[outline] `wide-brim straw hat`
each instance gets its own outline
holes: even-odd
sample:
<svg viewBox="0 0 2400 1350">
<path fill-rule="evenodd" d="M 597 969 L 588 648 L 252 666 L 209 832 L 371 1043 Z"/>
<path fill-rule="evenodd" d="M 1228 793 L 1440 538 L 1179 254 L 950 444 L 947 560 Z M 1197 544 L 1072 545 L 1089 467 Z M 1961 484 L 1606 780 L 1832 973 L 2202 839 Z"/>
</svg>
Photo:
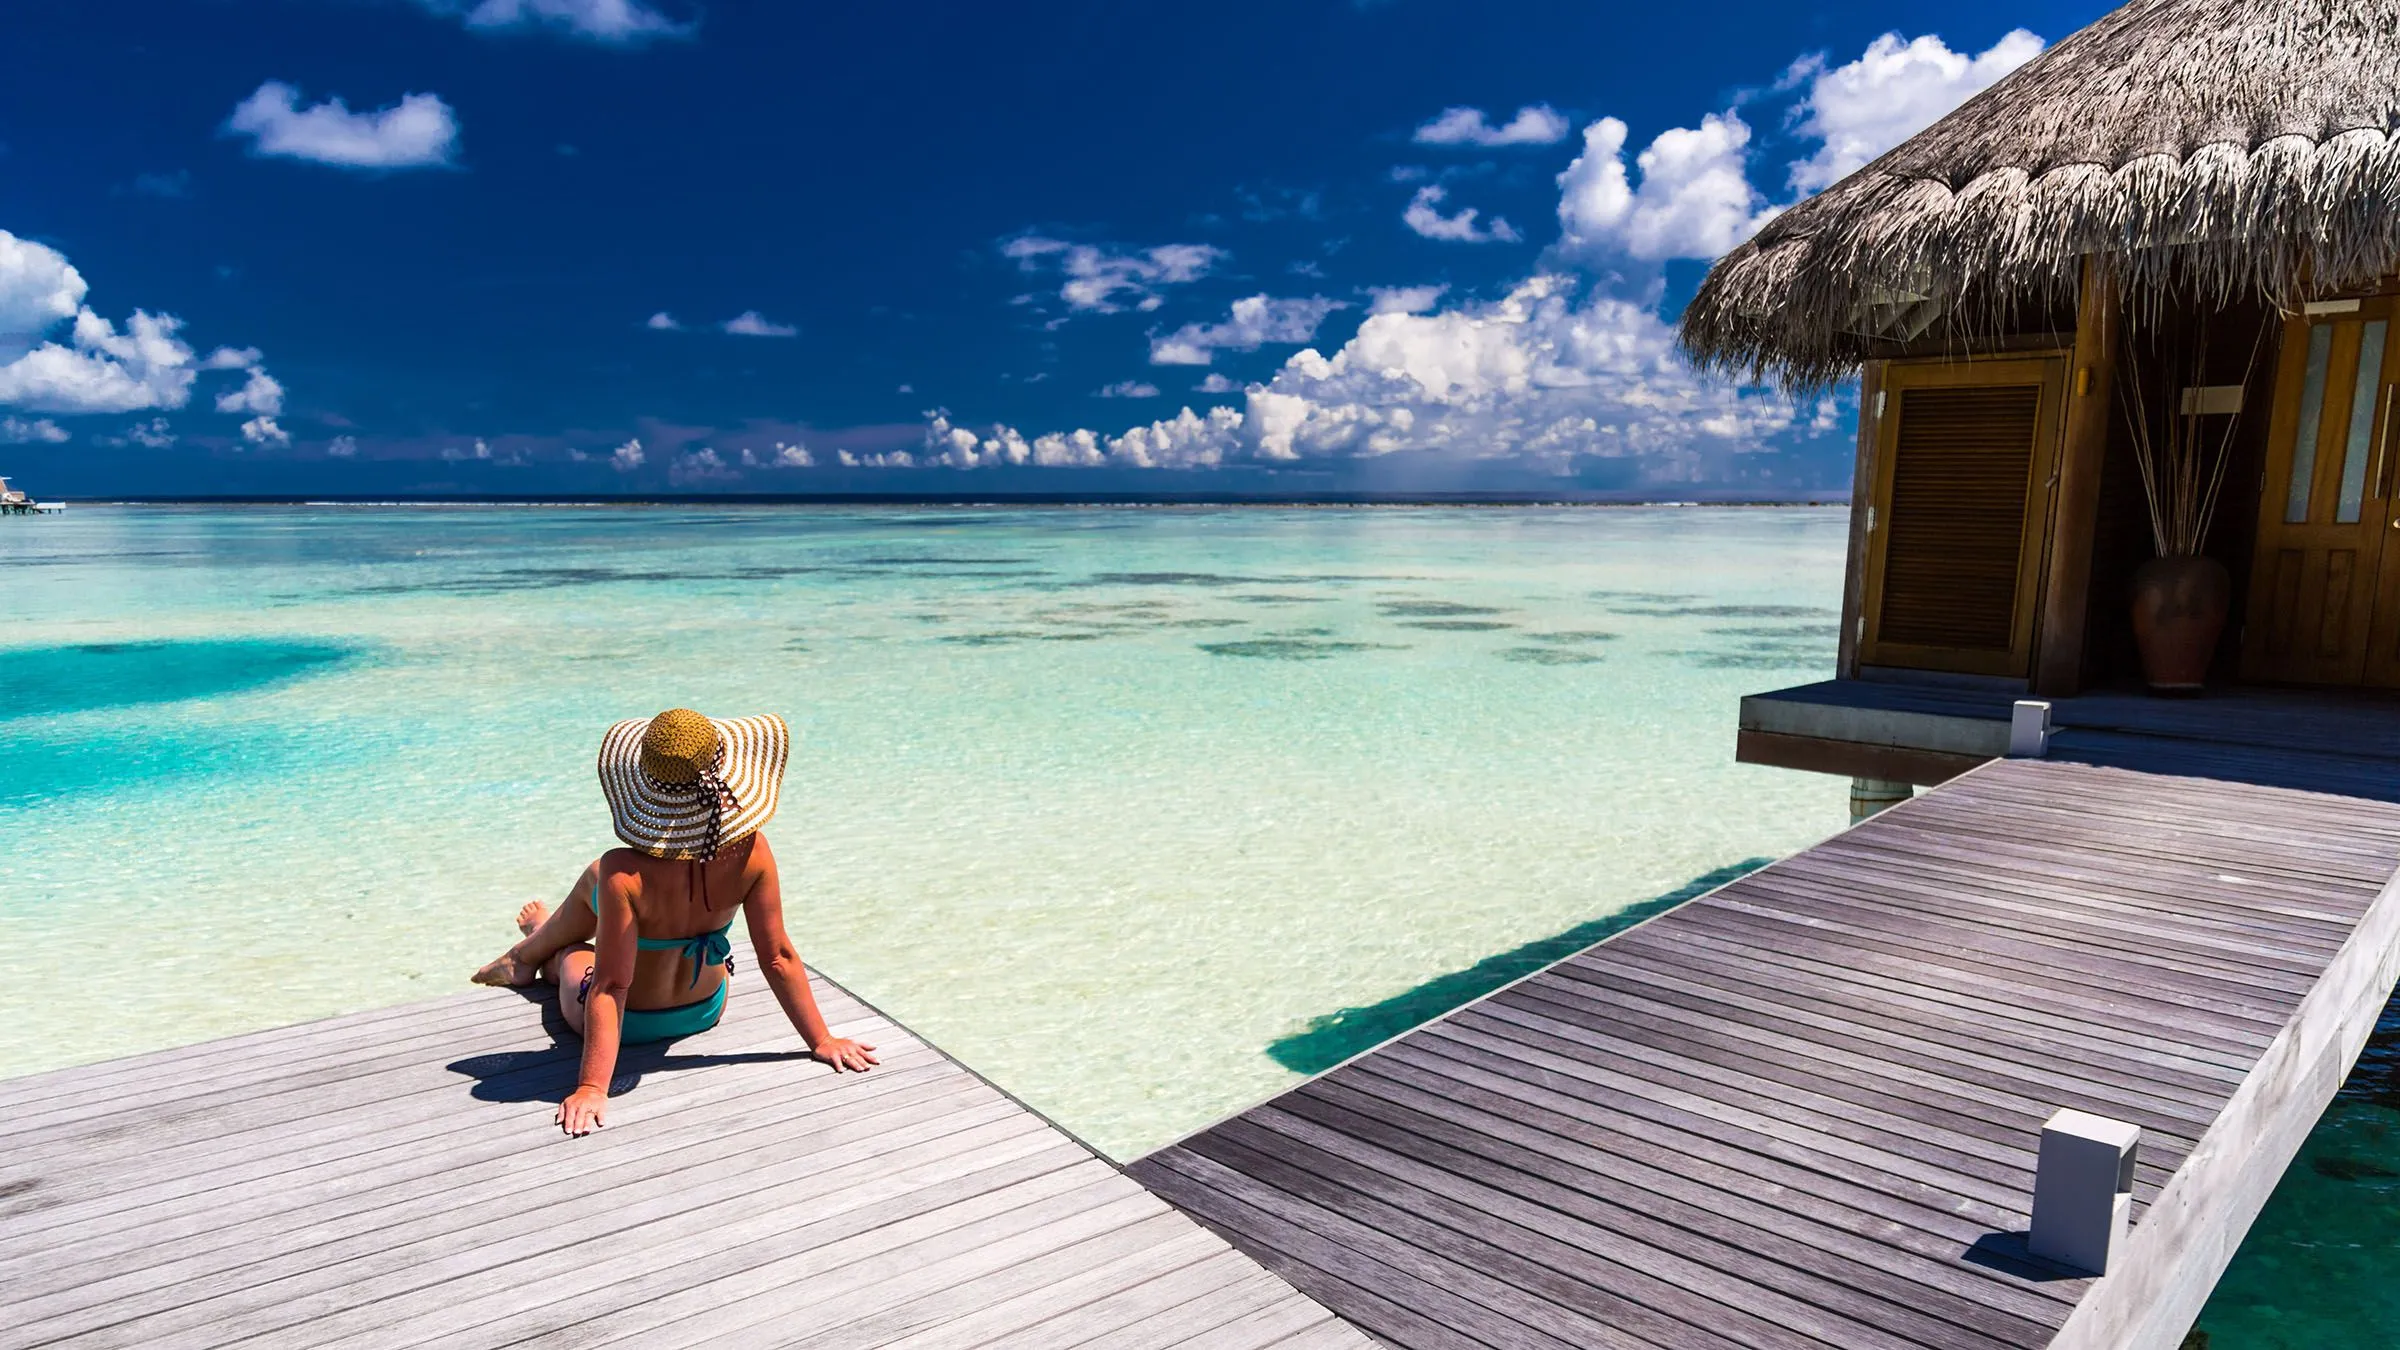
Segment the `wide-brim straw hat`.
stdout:
<svg viewBox="0 0 2400 1350">
<path fill-rule="evenodd" d="M 654 717 L 619 721 L 605 733 L 598 757 L 598 773 L 618 838 L 640 851 L 668 859 L 710 858 L 724 847 L 760 830 L 776 811 L 791 739 L 783 719 L 770 714 L 728 719 L 709 718 L 688 709 L 671 709 Z"/>
</svg>

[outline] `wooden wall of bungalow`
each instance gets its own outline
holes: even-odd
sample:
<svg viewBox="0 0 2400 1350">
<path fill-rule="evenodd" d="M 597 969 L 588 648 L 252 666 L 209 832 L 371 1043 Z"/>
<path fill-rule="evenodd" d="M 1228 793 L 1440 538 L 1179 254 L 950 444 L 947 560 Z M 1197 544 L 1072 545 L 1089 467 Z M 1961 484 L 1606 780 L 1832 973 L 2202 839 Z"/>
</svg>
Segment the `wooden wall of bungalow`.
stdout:
<svg viewBox="0 0 2400 1350">
<path fill-rule="evenodd" d="M 2263 487 L 2280 497 L 2285 485 L 2262 483 L 2279 436 L 2289 466 L 2311 328 L 2329 327 L 2332 367 L 2356 360 L 2365 346 L 2354 333 L 2386 317 L 2400 284 L 2311 307 L 2336 312 L 2284 317 L 2262 302 L 2217 309 L 2185 299 L 2116 301 L 2088 275 L 2078 307 L 2020 317 L 2016 333 L 1939 334 L 1878 346 L 1861 379 L 1858 460 L 1839 675 L 2000 680 L 2050 695 L 2141 680 L 2129 608 L 2135 572 L 2154 552 L 2126 395 L 2136 391 L 2153 411 L 2178 406 L 2184 387 L 2242 387 L 2221 501 L 2204 552 L 2224 563 L 2234 584 L 2231 610 L 2209 682 L 2382 683 L 2260 658 L 2257 624 L 2280 618 L 2286 642 L 2296 621 L 2338 629 L 2319 558 L 2313 600 L 2293 593 L 2289 567 L 2281 596 L 2257 594 L 2257 576 L 2277 577 L 2274 555 L 2259 555 Z M 2337 368 L 2314 391 L 2323 414 L 2314 428 L 2336 453 L 2318 457 L 2316 479 L 2333 492 L 2355 385 Z M 2391 548 L 2378 586 L 2371 560 L 2348 584 L 2351 611 L 2379 610 L 2378 631 L 2400 628 L 2400 544 Z M 2400 375 L 2400 334 L 2396 334 L 2366 398 L 2369 454 L 2384 451 L 2392 381 Z M 2383 482 L 2368 483 L 2369 507 L 2388 510 Z M 2008 506 L 2012 476 L 2020 475 L 2018 516 Z M 2376 464 L 2373 478 L 2390 479 L 2392 466 Z"/>
</svg>

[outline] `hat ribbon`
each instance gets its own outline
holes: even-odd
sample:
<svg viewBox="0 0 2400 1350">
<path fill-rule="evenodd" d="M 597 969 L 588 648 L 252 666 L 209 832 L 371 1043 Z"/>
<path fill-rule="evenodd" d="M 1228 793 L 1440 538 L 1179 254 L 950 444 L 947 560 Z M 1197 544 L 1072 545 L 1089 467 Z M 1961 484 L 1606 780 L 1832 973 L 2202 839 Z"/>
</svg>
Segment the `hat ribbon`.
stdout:
<svg viewBox="0 0 2400 1350">
<path fill-rule="evenodd" d="M 697 856 L 702 861 L 715 859 L 721 845 L 725 808 L 729 805 L 739 811 L 741 803 L 721 774 L 726 749 L 721 743 L 710 764 L 701 768 L 693 782 L 681 784 L 662 782 L 637 764 L 637 771 L 652 791 L 670 796 L 704 795 L 709 813 L 707 828 L 702 847 Z"/>
</svg>

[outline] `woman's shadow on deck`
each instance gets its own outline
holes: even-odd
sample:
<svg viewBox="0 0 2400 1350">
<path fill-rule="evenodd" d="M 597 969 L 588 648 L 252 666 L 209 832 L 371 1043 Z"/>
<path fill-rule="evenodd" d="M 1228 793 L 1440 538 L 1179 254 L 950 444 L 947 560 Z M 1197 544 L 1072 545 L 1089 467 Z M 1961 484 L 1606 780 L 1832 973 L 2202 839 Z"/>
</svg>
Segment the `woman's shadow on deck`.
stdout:
<svg viewBox="0 0 2400 1350">
<path fill-rule="evenodd" d="M 552 1046 L 538 1050 L 509 1051 L 464 1057 L 444 1067 L 475 1081 L 469 1094 L 477 1100 L 495 1102 L 562 1101 L 578 1083 L 583 1042 L 564 1022 L 553 993 L 546 985 L 516 990 L 530 1003 L 538 1004 L 543 1026 L 552 1038 Z M 809 1059 L 806 1051 L 755 1051 L 728 1053 L 678 1053 L 679 1040 L 621 1046 L 608 1095 L 619 1098 L 638 1089 L 645 1075 L 737 1064 Z"/>
</svg>

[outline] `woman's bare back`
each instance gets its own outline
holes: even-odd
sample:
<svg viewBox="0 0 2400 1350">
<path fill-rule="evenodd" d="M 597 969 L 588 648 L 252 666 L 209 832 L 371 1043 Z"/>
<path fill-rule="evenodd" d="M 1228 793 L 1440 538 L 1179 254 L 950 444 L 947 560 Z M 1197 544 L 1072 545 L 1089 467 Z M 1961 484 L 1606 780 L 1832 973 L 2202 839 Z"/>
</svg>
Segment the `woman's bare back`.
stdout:
<svg viewBox="0 0 2400 1350">
<path fill-rule="evenodd" d="M 734 920 L 750 893 L 752 840 L 746 837 L 709 861 L 661 859 L 629 848 L 611 849 L 593 863 L 592 878 L 603 887 L 622 879 L 641 938 L 662 941 L 697 937 L 720 930 Z M 640 950 L 626 1006 L 638 1010 L 675 1007 L 711 997 L 727 973 L 723 967 L 707 966 L 696 971 L 684 952 L 671 950 Z"/>
</svg>

